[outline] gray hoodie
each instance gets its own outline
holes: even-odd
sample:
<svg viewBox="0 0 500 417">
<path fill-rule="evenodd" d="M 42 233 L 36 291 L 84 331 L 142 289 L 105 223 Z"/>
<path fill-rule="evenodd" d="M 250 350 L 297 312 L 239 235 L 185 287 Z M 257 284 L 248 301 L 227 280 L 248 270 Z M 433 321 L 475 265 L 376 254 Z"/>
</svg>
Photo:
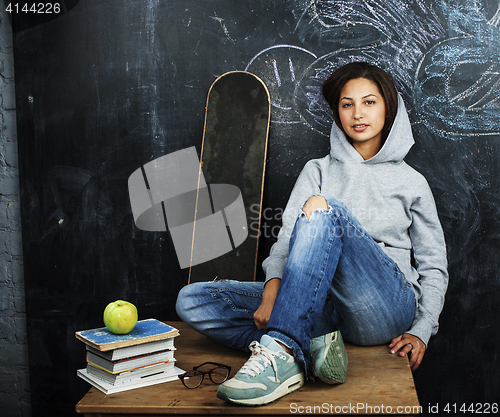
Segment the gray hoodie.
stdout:
<svg viewBox="0 0 500 417">
<path fill-rule="evenodd" d="M 309 161 L 302 170 L 293 189 L 283 215 L 283 224 L 276 243 L 272 246 L 269 257 L 264 260 L 263 265 L 267 280 L 282 277 L 288 255 L 289 238 L 298 214 L 308 197 L 320 193 L 329 194 L 344 203 L 353 213 L 370 235 L 396 263 L 414 289 L 418 305 L 414 321 L 408 332 L 420 338 L 425 344 L 438 331 L 438 319 L 442 309 L 448 282 L 446 250 L 445 241 L 432 194 L 427 182 L 423 176 L 404 162 L 404 158 L 414 143 L 411 127 L 403 101 L 399 95 L 398 112 L 390 133 L 381 150 L 372 159 L 364 160 L 346 138 L 343 132 L 333 123 L 330 137 L 331 147 L 330 154 L 322 158 Z"/>
</svg>

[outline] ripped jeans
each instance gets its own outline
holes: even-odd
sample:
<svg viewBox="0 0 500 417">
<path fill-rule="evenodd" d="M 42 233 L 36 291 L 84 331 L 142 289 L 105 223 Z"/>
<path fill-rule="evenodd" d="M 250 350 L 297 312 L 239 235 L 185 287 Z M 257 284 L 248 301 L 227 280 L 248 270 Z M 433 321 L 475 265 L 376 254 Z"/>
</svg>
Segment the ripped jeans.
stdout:
<svg viewBox="0 0 500 417">
<path fill-rule="evenodd" d="M 295 358 L 308 370 L 311 360 L 309 345 L 311 338 L 339 330 L 346 341 L 360 345 L 373 345 L 384 344 L 408 330 L 413 321 L 416 309 L 415 293 L 395 263 L 367 233 L 346 206 L 331 196 L 321 194 L 328 202 L 328 209 L 316 209 L 308 220 L 304 211 L 298 215 L 290 238 L 289 255 L 270 319 L 264 332 L 256 328 L 253 315 L 262 302 L 263 282 L 224 281 L 195 283 L 186 286 L 180 291 L 176 305 L 177 313 L 186 324 L 220 343 L 241 350 L 248 350 L 248 345 L 265 333 L 293 349 Z"/>
</svg>

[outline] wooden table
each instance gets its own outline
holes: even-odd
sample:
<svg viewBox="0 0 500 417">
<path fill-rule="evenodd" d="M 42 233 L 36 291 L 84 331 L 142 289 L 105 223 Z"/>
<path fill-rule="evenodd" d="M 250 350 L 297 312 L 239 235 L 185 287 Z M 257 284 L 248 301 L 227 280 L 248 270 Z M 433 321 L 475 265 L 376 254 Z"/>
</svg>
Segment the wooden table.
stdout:
<svg viewBox="0 0 500 417">
<path fill-rule="evenodd" d="M 196 415 L 219 414 L 229 416 L 294 414 L 298 415 L 321 414 L 375 414 L 414 415 L 420 412 L 418 400 L 411 371 L 406 357 L 402 358 L 394 355 L 390 355 L 386 346 L 362 347 L 347 345 L 349 363 L 346 384 L 331 386 L 318 381 L 309 381 L 299 390 L 265 406 L 255 407 L 240 406 L 224 402 L 216 397 L 217 385 L 212 384 L 207 377 L 200 388 L 190 390 L 184 387 L 180 380 L 138 389 L 107 395 L 93 387 L 76 406 L 76 411 L 87 416 L 125 416 L 130 417 L 142 415 Z M 175 340 L 177 365 L 185 371 L 206 361 L 220 362 L 232 366 L 231 377 L 248 360 L 249 354 L 224 347 L 197 333 L 181 322 L 169 322 L 181 332 Z"/>
</svg>

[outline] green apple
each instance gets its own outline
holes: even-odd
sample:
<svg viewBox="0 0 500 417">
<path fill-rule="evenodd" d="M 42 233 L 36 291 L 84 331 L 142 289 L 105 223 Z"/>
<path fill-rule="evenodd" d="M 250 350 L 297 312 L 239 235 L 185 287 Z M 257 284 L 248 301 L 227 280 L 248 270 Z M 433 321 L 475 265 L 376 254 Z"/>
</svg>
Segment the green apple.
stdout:
<svg viewBox="0 0 500 417">
<path fill-rule="evenodd" d="M 138 318 L 137 308 L 132 303 L 122 300 L 118 300 L 108 304 L 104 311 L 103 318 L 105 326 L 114 334 L 127 334 L 134 328 L 137 322 Z"/>
</svg>

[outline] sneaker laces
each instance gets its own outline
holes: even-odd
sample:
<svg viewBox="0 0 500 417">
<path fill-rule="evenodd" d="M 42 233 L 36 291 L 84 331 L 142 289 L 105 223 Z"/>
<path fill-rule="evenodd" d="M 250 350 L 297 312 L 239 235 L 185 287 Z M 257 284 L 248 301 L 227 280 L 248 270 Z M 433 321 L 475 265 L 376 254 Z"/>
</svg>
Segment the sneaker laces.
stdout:
<svg viewBox="0 0 500 417">
<path fill-rule="evenodd" d="M 275 382 L 279 383 L 277 365 L 275 359 L 275 355 L 286 361 L 286 357 L 280 352 L 273 351 L 262 345 L 258 341 L 254 341 L 248 346 L 252 353 L 252 355 L 239 371 L 242 374 L 246 374 L 253 377 L 263 372 L 270 364 L 275 374 Z"/>
</svg>

